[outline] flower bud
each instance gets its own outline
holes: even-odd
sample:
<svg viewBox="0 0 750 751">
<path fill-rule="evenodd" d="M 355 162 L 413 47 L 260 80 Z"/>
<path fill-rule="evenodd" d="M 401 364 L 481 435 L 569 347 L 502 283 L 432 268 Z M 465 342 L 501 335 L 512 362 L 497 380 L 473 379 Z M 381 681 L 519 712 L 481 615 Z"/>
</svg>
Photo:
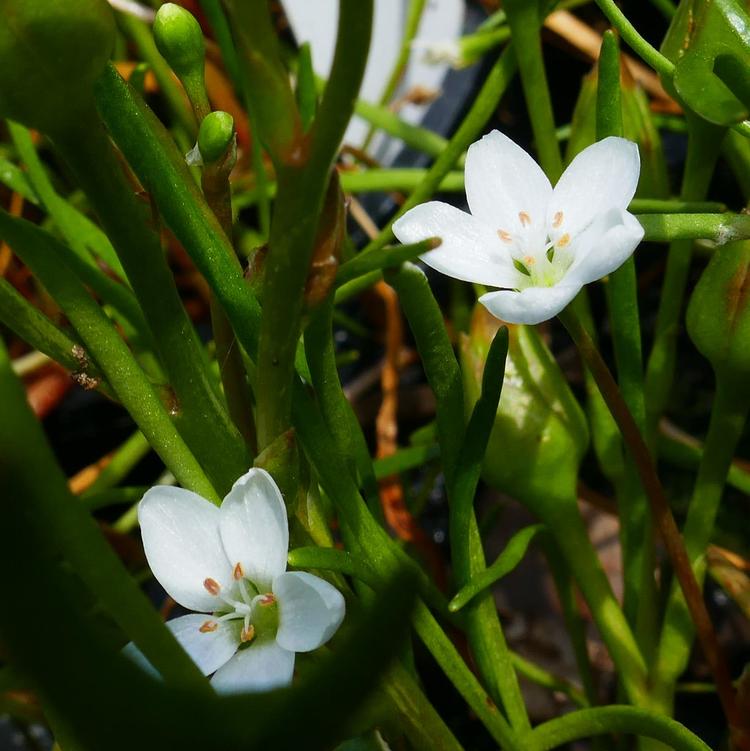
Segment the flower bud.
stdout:
<svg viewBox="0 0 750 751">
<path fill-rule="evenodd" d="M 158 10 L 153 26 L 153 34 L 158 50 L 178 77 L 203 76 L 205 50 L 204 37 L 199 23 L 189 11 L 173 3 L 166 3 Z"/>
<path fill-rule="evenodd" d="M 718 377 L 741 379 L 747 379 L 750 374 L 750 241 L 740 241 L 717 247 L 711 259 L 696 286 L 687 309 L 687 329 L 690 337 L 696 347 L 711 363 Z"/>
<path fill-rule="evenodd" d="M 585 418 L 555 361 L 534 327 L 509 324 L 509 346 L 502 393 L 484 462 L 483 477 L 488 484 L 504 491 L 525 502 L 543 519 L 546 515 L 543 505 L 547 502 L 556 503 L 561 497 L 574 499 L 579 465 L 588 443 L 588 432 Z M 478 304 L 473 313 L 469 337 L 462 337 L 460 350 L 467 405 L 471 408 L 479 396 L 483 370 L 490 343 L 501 323 Z"/>
<path fill-rule="evenodd" d="M 225 154 L 232 143 L 235 135 L 234 126 L 234 121 L 231 115 L 222 111 L 214 111 L 206 116 L 201 123 L 198 138 L 198 147 L 204 164 L 211 164 L 221 159 Z"/>
<path fill-rule="evenodd" d="M 93 106 L 93 84 L 103 70 L 110 56 L 114 41 L 115 27 L 112 11 L 106 0 L 5 0 L 2 4 L 2 21 L 0 25 L 0 117 L 7 117 L 49 134 L 78 119 L 83 111 Z"/>
</svg>

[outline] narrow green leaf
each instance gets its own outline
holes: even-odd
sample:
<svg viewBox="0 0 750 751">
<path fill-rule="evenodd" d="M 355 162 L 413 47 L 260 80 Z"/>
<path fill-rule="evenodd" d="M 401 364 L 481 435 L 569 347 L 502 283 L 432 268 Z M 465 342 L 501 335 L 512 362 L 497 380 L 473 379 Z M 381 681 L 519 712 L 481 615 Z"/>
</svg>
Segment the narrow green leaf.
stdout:
<svg viewBox="0 0 750 751">
<path fill-rule="evenodd" d="M 469 602 L 478 594 L 491 586 L 516 568 L 523 558 L 530 544 L 536 535 L 544 529 L 544 525 L 538 524 L 523 528 L 512 537 L 494 563 L 483 572 L 473 578 L 463 587 L 459 591 L 449 604 L 450 612 L 457 612 Z"/>
</svg>

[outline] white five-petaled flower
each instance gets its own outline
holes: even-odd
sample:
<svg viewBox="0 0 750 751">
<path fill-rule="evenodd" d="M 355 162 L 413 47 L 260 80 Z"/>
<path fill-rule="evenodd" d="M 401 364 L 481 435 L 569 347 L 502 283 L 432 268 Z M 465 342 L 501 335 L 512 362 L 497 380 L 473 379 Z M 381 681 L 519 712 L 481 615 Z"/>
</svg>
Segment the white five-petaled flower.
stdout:
<svg viewBox="0 0 750 751">
<path fill-rule="evenodd" d="M 296 653 L 314 650 L 330 639 L 343 620 L 346 608 L 342 595 L 329 583 L 306 572 L 286 572 L 289 533 L 286 509 L 279 489 L 267 471 L 254 468 L 238 479 L 219 508 L 192 491 L 160 485 L 147 491 L 139 505 L 138 514 L 146 557 L 153 573 L 170 596 L 183 607 L 197 612 L 171 620 L 166 624 L 205 676 L 214 673 L 211 683 L 218 692 L 265 691 L 291 683 Z"/>
<path fill-rule="evenodd" d="M 537 324 L 560 313 L 585 285 L 616 270 L 632 253 L 645 234 L 638 220 L 626 210 L 636 190 L 641 166 L 637 146 L 624 138 L 608 137 L 586 148 L 575 157 L 553 189 L 545 174 L 527 153 L 502 133 L 493 131 L 468 148 L 465 170 L 465 185 L 470 214 L 437 200 L 416 206 L 394 223 L 393 232 L 402 243 L 414 243 L 432 237 L 442 237 L 442 245 L 420 257 L 426 264 L 454 278 L 499 288 L 482 296 L 480 300 L 494 316 L 511 323 Z"/>
</svg>

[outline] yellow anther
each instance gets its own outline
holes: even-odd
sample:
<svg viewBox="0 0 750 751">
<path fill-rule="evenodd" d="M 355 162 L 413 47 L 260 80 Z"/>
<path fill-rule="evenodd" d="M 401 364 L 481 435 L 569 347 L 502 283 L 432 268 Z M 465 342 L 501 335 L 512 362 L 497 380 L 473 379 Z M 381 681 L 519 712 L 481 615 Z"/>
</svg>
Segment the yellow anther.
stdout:
<svg viewBox="0 0 750 751">
<path fill-rule="evenodd" d="M 212 595 L 217 596 L 221 589 L 221 587 L 218 582 L 211 578 L 206 578 L 203 583 L 204 588 Z"/>
<path fill-rule="evenodd" d="M 261 598 L 258 603 L 262 606 L 268 606 L 274 604 L 276 600 L 275 596 L 271 593 L 265 593 Z"/>
<path fill-rule="evenodd" d="M 525 265 L 528 266 L 532 266 L 535 264 L 536 260 L 533 256 L 528 255 L 523 258 Z"/>
<path fill-rule="evenodd" d="M 243 628 L 241 632 L 240 637 L 241 642 L 245 643 L 251 641 L 255 636 L 255 629 L 254 625 L 250 624 L 245 628 Z"/>
<path fill-rule="evenodd" d="M 497 233 L 502 242 L 508 243 L 512 242 L 512 235 L 505 230 L 499 229 Z"/>
<path fill-rule="evenodd" d="M 218 622 L 212 620 L 208 620 L 202 624 L 198 630 L 202 633 L 208 633 L 216 631 L 218 628 Z"/>
<path fill-rule="evenodd" d="M 240 561 L 235 566 L 233 570 L 233 578 L 238 581 L 243 578 L 244 574 Z"/>
<path fill-rule="evenodd" d="M 531 218 L 529 214 L 525 211 L 521 211 L 518 215 L 520 221 L 523 226 L 527 226 L 531 224 Z"/>
<path fill-rule="evenodd" d="M 568 245 L 571 239 L 569 234 L 565 233 L 557 242 L 555 245 L 556 247 L 560 248 L 564 247 Z"/>
<path fill-rule="evenodd" d="M 563 219 L 563 211 L 557 211 L 554 215 L 552 224 L 553 228 L 558 228 L 561 226 Z"/>
</svg>

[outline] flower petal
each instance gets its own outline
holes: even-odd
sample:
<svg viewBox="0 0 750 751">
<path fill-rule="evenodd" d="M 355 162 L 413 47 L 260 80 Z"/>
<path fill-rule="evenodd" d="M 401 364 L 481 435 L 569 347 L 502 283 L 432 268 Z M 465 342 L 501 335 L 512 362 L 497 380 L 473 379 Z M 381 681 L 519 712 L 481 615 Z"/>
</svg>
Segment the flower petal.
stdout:
<svg viewBox="0 0 750 751">
<path fill-rule="evenodd" d="M 216 631 L 201 631 L 201 626 L 212 619 L 203 614 L 189 614 L 169 621 L 165 624 L 204 675 L 209 675 L 221 667 L 234 655 L 239 645 L 239 633 L 242 621 L 225 621 L 217 624 Z"/>
<path fill-rule="evenodd" d="M 226 554 L 233 565 L 240 563 L 245 577 L 252 581 L 261 591 L 269 591 L 274 578 L 286 570 L 289 534 L 286 509 L 281 493 L 269 473 L 259 468 L 253 468 L 237 480 L 223 502 L 220 511 L 220 533 Z"/>
<path fill-rule="evenodd" d="M 575 259 L 562 280 L 564 284 L 588 284 L 618 269 L 631 255 L 644 236 L 643 227 L 633 215 L 620 209 L 612 209 L 599 217 L 579 239 L 580 245 L 575 248 Z"/>
<path fill-rule="evenodd" d="M 342 622 L 345 614 L 345 601 L 340 592 L 330 584 L 322 579 L 306 572 L 287 572 L 276 578 L 273 583 L 273 592 L 277 599 L 279 612 L 279 626 L 276 637 L 278 644 L 284 648 L 296 652 L 307 652 L 319 647 L 331 638 Z"/>
<path fill-rule="evenodd" d="M 617 137 L 608 137 L 586 148 L 575 157 L 563 174 L 554 189 L 547 214 L 547 224 L 551 232 L 559 237 L 567 233 L 572 239 L 587 227 L 597 215 L 613 208 L 626 209 L 635 194 L 640 172 L 640 159 L 637 145 L 629 140 Z"/>
<path fill-rule="evenodd" d="M 295 653 L 282 648 L 273 639 L 260 642 L 252 642 L 249 647 L 240 650 L 222 667 L 214 675 L 211 682 L 216 691 L 222 694 L 249 692 L 261 692 L 290 685 L 294 671 Z"/>
<path fill-rule="evenodd" d="M 169 486 L 157 486 L 147 491 L 138 507 L 138 515 L 146 557 L 154 575 L 171 597 L 187 609 L 208 612 L 215 610 L 224 603 L 205 589 L 203 582 L 208 578 L 215 580 L 222 588 L 233 586 L 232 569 L 226 557 L 219 533 L 219 509 L 201 496 L 183 489 Z"/>
<path fill-rule="evenodd" d="M 418 205 L 408 211 L 393 224 L 393 232 L 402 243 L 414 243 L 433 237 L 440 237 L 443 243 L 436 249 L 422 255 L 420 260 L 438 271 L 456 279 L 499 287 L 515 286 L 518 274 L 513 265 L 509 248 L 501 242 L 495 230 L 483 224 L 471 215 L 445 203 L 434 201 Z"/>
<path fill-rule="evenodd" d="M 579 292 L 582 285 L 560 283 L 551 287 L 529 287 L 519 292 L 507 290 L 487 293 L 478 299 L 496 318 L 509 323 L 530 324 L 537 324 L 552 318 L 565 308 Z"/>
<path fill-rule="evenodd" d="M 497 130 L 493 130 L 468 148 L 465 170 L 465 184 L 468 203 L 472 214 L 494 230 L 502 229 L 510 233 L 528 235 L 528 247 L 532 248 L 545 243 L 545 219 L 552 190 L 549 180 L 539 166 L 529 154 L 509 138 Z"/>
</svg>

